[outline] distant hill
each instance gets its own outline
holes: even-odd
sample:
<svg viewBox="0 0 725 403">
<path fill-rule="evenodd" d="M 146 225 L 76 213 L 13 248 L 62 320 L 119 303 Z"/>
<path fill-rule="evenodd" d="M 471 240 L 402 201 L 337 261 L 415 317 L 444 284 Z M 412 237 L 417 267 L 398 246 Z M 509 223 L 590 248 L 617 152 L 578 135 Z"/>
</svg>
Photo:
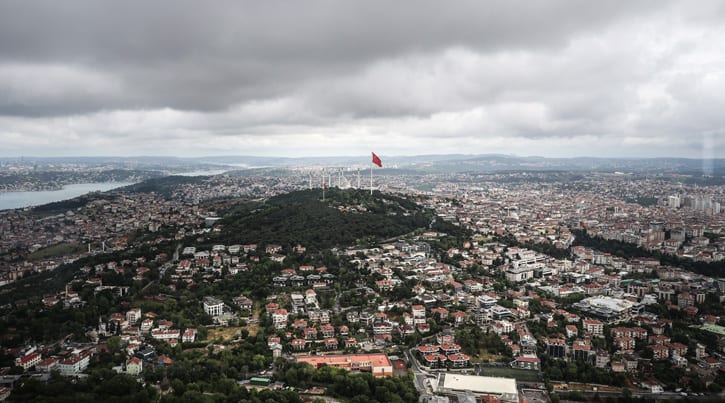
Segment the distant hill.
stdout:
<svg viewBox="0 0 725 403">
<path fill-rule="evenodd" d="M 230 244 L 277 244 L 289 249 L 299 244 L 313 250 L 356 244 L 364 240 L 378 240 L 402 235 L 427 226 L 432 219 L 421 207 L 407 199 L 377 192 L 372 195 L 363 190 L 347 190 L 329 189 L 323 202 L 320 189 L 293 192 L 271 198 L 263 203 L 241 203 L 226 213 L 220 224 L 224 227 L 213 241 Z"/>
<path fill-rule="evenodd" d="M 498 172 L 544 171 L 615 172 L 638 173 L 675 173 L 695 175 L 725 175 L 725 159 L 671 158 L 605 158 L 591 157 L 551 158 L 536 156 L 525 156 L 494 154 L 447 154 L 404 156 L 393 156 L 380 154 L 385 168 L 403 169 L 408 173 Z M 371 163 L 369 155 L 363 156 L 307 157 L 294 158 L 240 156 L 202 157 L 195 159 L 197 163 L 212 164 L 224 164 L 238 167 L 242 170 L 252 168 L 274 168 L 316 166 L 369 166 Z M 375 170 L 379 174 L 386 174 L 381 170 Z"/>
<path fill-rule="evenodd" d="M 114 190 L 119 192 L 134 193 L 148 193 L 153 192 L 167 198 L 171 197 L 172 193 L 179 185 L 188 184 L 197 184 L 207 180 L 210 176 L 167 176 L 165 177 L 155 178 Z"/>
<path fill-rule="evenodd" d="M 97 200 L 111 200 L 116 198 L 115 194 L 109 191 L 110 192 L 93 192 L 70 199 L 39 205 L 32 208 L 33 212 L 37 214 L 44 215 L 59 214 L 85 206 L 90 203 Z"/>
<path fill-rule="evenodd" d="M 658 173 L 674 173 L 691 175 L 720 176 L 725 175 L 725 158 L 708 159 L 694 158 L 611 158 L 589 157 L 554 158 L 497 154 L 441 154 L 419 155 L 389 155 L 378 149 L 384 168 L 403 170 L 395 173 L 418 173 L 493 172 L 550 171 L 613 172 L 653 174 Z M 228 170 L 251 171 L 242 175 L 270 174 L 270 171 L 257 169 L 304 167 L 371 167 L 371 158 L 369 154 L 353 156 L 280 157 L 270 156 L 266 157 L 242 155 L 191 157 L 154 157 L 148 156 L 126 157 L 61 157 L 55 158 L 33 157 L 12 158 L 0 157 L 0 168 L 5 164 L 15 164 L 22 160 L 25 164 L 37 164 L 40 168 L 62 163 L 73 163 L 91 166 L 112 166 L 123 169 L 146 170 L 156 170 L 176 172 L 223 169 Z M 375 170 L 379 174 L 385 174 L 385 170 Z"/>
</svg>

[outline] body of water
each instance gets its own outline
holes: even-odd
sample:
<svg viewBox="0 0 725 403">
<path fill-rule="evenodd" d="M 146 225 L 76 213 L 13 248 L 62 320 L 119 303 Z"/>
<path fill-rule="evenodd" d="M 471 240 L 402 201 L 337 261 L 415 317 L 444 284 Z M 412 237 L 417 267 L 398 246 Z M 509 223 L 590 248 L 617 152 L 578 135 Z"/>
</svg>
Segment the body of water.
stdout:
<svg viewBox="0 0 725 403">
<path fill-rule="evenodd" d="M 31 206 L 35 206 L 74 198 L 90 192 L 99 191 L 105 191 L 129 185 L 133 183 L 121 182 L 101 182 L 99 183 L 90 183 L 66 185 L 61 190 L 43 191 L 25 191 L 0 193 L 0 210 L 20 208 Z"/>
</svg>

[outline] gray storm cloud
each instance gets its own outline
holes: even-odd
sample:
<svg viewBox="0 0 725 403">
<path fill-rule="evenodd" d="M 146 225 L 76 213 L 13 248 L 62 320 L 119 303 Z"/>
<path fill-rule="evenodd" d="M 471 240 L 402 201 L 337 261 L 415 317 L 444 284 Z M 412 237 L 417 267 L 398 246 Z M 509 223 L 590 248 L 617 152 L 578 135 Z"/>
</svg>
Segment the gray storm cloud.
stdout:
<svg viewBox="0 0 725 403">
<path fill-rule="evenodd" d="M 725 104 L 724 7 L 721 2 L 630 2 L 618 4 L 569 1 L 529 2 L 357 2 L 335 1 L 294 2 L 180 1 L 151 2 L 43 1 L 37 2 L 0 2 L 0 136 L 7 154 L 107 154 L 108 148 L 123 154 L 154 154 L 162 144 L 167 154 L 217 153 L 300 155 L 365 153 L 371 147 L 386 147 L 389 153 L 472 152 L 507 152 L 521 154 L 592 155 L 591 150 L 613 156 L 696 155 L 707 137 L 715 156 L 722 156 L 725 119 L 718 106 Z"/>
</svg>

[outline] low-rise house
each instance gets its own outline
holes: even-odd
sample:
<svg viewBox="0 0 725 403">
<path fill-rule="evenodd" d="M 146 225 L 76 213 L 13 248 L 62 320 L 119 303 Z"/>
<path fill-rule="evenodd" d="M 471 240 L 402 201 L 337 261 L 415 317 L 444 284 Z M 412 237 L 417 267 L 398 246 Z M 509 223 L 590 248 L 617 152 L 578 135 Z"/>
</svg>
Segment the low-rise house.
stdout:
<svg viewBox="0 0 725 403">
<path fill-rule="evenodd" d="M 664 360 L 668 358 L 669 358 L 669 349 L 666 345 L 658 344 L 657 344 L 650 347 L 652 349 L 653 355 L 653 359 L 658 360 Z"/>
<path fill-rule="evenodd" d="M 518 356 L 511 364 L 513 368 L 516 368 L 530 370 L 536 370 L 536 371 L 540 370 L 541 360 L 537 357 L 532 357 Z"/>
<path fill-rule="evenodd" d="M 304 339 L 300 339 L 296 338 L 291 341 L 290 344 L 293 351 L 301 351 L 305 349 L 306 347 L 306 342 Z"/>
<path fill-rule="evenodd" d="M 281 338 L 278 336 L 269 336 L 267 340 L 267 344 L 270 348 L 275 345 L 281 344 Z"/>
<path fill-rule="evenodd" d="M 391 334 L 392 332 L 393 327 L 391 323 L 389 322 L 378 322 L 373 324 L 373 335 Z"/>
<path fill-rule="evenodd" d="M 317 333 L 318 333 L 316 328 L 307 328 L 305 329 L 304 330 L 304 336 L 305 340 L 313 340 L 317 338 Z"/>
<path fill-rule="evenodd" d="M 22 356 L 15 359 L 15 365 L 22 367 L 25 371 L 33 367 L 40 362 L 41 362 L 42 358 L 41 353 L 34 351 Z"/>
<path fill-rule="evenodd" d="M 151 331 L 151 337 L 157 340 L 169 341 L 172 340 L 178 340 L 180 336 L 180 329 L 170 329 L 164 330 L 160 329 L 156 329 Z"/>
<path fill-rule="evenodd" d="M 272 319 L 275 329 L 283 329 L 287 327 L 288 317 L 289 315 L 287 310 L 283 308 L 279 308 L 274 311 L 272 315 Z"/>
<path fill-rule="evenodd" d="M 465 323 L 466 317 L 466 313 L 462 311 L 456 311 L 450 314 L 453 318 L 455 328 Z"/>
<path fill-rule="evenodd" d="M 332 337 L 333 338 L 327 338 L 324 340 L 324 344 L 327 350 L 336 350 L 338 347 L 338 341 L 336 338 Z"/>
<path fill-rule="evenodd" d="M 131 308 L 133 309 L 129 309 L 126 313 L 126 319 L 129 324 L 134 324 L 139 320 L 140 320 L 142 316 L 142 312 L 140 308 Z"/>
<path fill-rule="evenodd" d="M 608 352 L 604 350 L 599 350 L 596 352 L 595 359 L 595 365 L 596 367 L 601 369 L 606 368 L 610 361 L 610 357 Z"/>
<path fill-rule="evenodd" d="M 358 346 L 358 340 L 352 337 L 348 337 L 350 338 L 345 339 L 345 348 L 353 348 Z"/>
<path fill-rule="evenodd" d="M 638 368 L 639 363 L 639 359 L 635 356 L 630 354 L 625 354 L 622 356 L 624 363 L 626 372 L 633 372 L 637 370 Z"/>
<path fill-rule="evenodd" d="M 57 369 L 58 365 L 58 359 L 51 357 L 43 360 L 42 360 L 35 365 L 37 371 L 42 372 L 49 372 L 52 370 Z"/>
<path fill-rule="evenodd" d="M 582 321 L 582 324 L 584 331 L 589 333 L 593 335 L 600 336 L 604 334 L 604 325 L 601 321 L 592 319 L 587 319 Z"/>
<path fill-rule="evenodd" d="M 58 368 L 61 374 L 65 376 L 71 376 L 76 375 L 80 373 L 85 370 L 88 366 L 90 361 L 90 354 L 86 352 L 81 353 L 72 355 L 64 359 L 59 362 Z"/>
<path fill-rule="evenodd" d="M 648 340 L 649 344 L 661 345 L 665 345 L 670 343 L 671 341 L 670 337 L 663 335 L 652 335 L 654 336 L 649 336 Z"/>
<path fill-rule="evenodd" d="M 238 296 L 233 299 L 233 302 L 243 310 L 251 310 L 253 306 L 253 300 L 245 296 Z"/>
<path fill-rule="evenodd" d="M 612 372 L 617 373 L 622 373 L 626 371 L 626 367 L 624 361 L 612 361 L 611 364 Z"/>
<path fill-rule="evenodd" d="M 427 354 L 422 356 L 423 364 L 431 368 L 437 368 L 443 365 L 443 364 L 447 359 L 446 355 L 435 353 L 431 354 Z"/>
<path fill-rule="evenodd" d="M 664 392 L 662 385 L 661 385 L 655 381 L 643 381 L 641 384 L 642 389 L 644 389 L 653 394 L 660 393 Z"/>
<path fill-rule="evenodd" d="M 224 305 L 223 301 L 212 297 L 206 296 L 208 297 L 204 297 L 203 306 L 205 313 L 211 316 L 218 316 L 222 315 L 223 311 Z"/>
<path fill-rule="evenodd" d="M 635 346 L 635 339 L 631 337 L 618 337 L 614 339 L 614 342 L 617 347 L 622 350 L 628 350 L 626 351 L 634 350 Z"/>
<path fill-rule="evenodd" d="M 676 343 L 672 343 L 668 346 L 672 355 L 676 355 L 682 357 L 683 357 L 687 354 L 688 350 L 688 346 L 684 344 L 675 342 Z"/>
<path fill-rule="evenodd" d="M 432 308 L 431 311 L 431 315 L 435 316 L 434 315 L 438 314 L 441 320 L 444 320 L 448 318 L 448 310 L 444 308 L 440 307 L 436 307 L 438 308 Z"/>
<path fill-rule="evenodd" d="M 448 355 L 452 354 L 459 353 L 461 348 L 460 345 L 456 344 L 444 344 L 439 346 L 440 350 L 445 354 Z"/>
<path fill-rule="evenodd" d="M 324 325 L 320 328 L 322 334 L 324 338 L 329 338 L 334 337 L 335 333 L 335 329 L 333 325 L 332 327 L 329 323 Z"/>
<path fill-rule="evenodd" d="M 197 333 L 197 329 L 193 328 L 187 328 L 183 334 L 182 337 L 182 342 L 185 343 L 194 343 Z"/>
<path fill-rule="evenodd" d="M 455 353 L 453 354 L 449 354 L 447 357 L 448 361 L 450 361 L 452 366 L 455 367 L 465 367 L 469 365 L 469 361 L 470 359 L 468 355 L 461 353 Z"/>
<path fill-rule="evenodd" d="M 126 373 L 133 376 L 139 376 L 143 371 L 143 362 L 140 358 L 136 357 L 131 357 L 126 363 Z"/>
<path fill-rule="evenodd" d="M 140 330 L 142 333 L 146 333 L 150 331 L 153 327 L 153 320 L 151 319 L 144 319 L 141 323 Z"/>
</svg>

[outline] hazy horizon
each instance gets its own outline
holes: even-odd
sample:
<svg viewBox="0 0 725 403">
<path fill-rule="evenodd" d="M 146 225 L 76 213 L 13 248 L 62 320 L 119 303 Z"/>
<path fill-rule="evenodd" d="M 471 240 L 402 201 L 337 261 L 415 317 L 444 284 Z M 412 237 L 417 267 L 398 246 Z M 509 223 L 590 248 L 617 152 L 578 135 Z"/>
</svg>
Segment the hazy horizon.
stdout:
<svg viewBox="0 0 725 403">
<path fill-rule="evenodd" d="M 370 151 L 366 154 L 309 155 L 305 156 L 273 155 L 231 154 L 202 155 L 198 156 L 164 155 L 143 154 L 133 155 L 57 155 L 53 156 L 31 155 L 5 156 L 0 154 L 0 159 L 8 160 L 21 159 L 119 159 L 127 159 L 168 158 L 172 159 L 237 158 L 282 159 L 313 159 L 317 158 L 326 159 L 370 159 Z M 669 159 L 702 160 L 725 160 L 725 157 L 697 157 L 663 156 L 647 157 L 629 156 L 621 157 L 609 156 L 605 157 L 586 155 L 577 155 L 561 157 L 550 157 L 539 155 L 507 154 L 501 153 L 485 153 L 479 154 L 457 153 L 404 154 L 390 155 L 376 152 L 378 156 L 390 159 L 420 157 L 452 157 L 456 156 L 462 158 L 495 157 L 518 158 L 525 159 L 529 158 L 558 159 L 590 159 L 613 160 L 646 160 Z"/>
</svg>

